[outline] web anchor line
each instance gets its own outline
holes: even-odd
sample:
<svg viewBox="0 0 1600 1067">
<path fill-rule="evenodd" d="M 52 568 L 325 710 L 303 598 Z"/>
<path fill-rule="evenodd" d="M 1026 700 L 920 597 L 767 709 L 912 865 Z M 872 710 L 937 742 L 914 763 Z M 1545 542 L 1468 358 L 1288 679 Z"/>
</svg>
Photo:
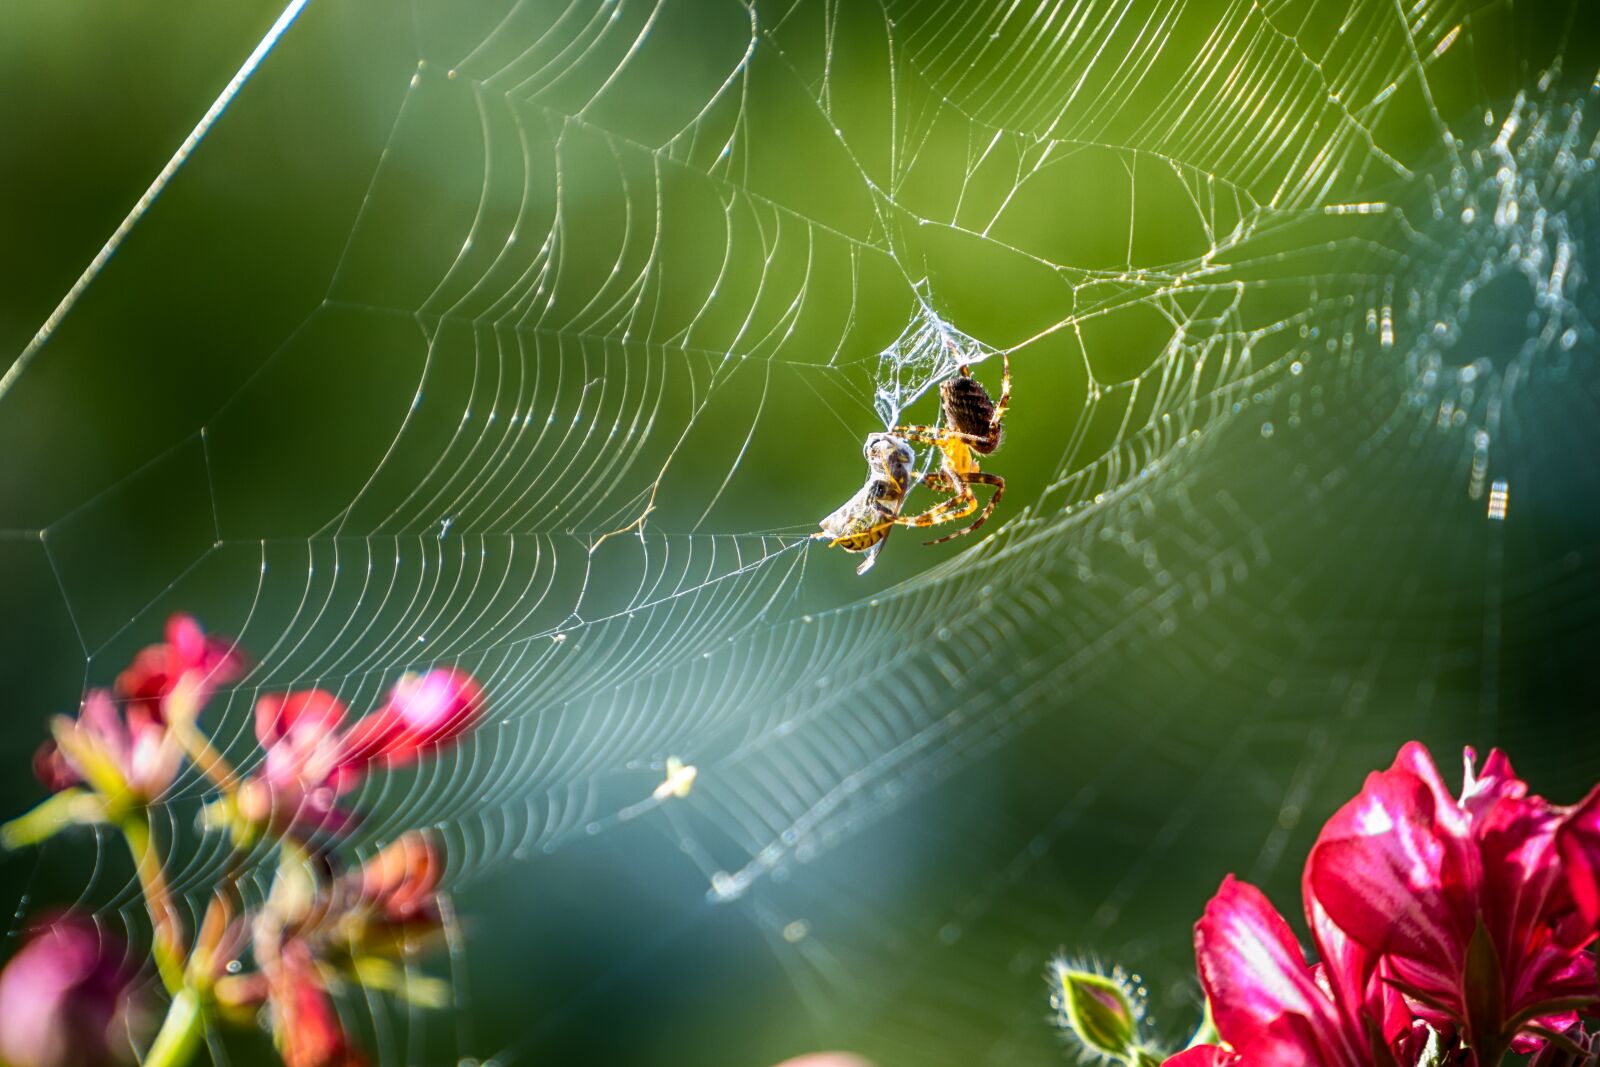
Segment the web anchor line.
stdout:
<svg viewBox="0 0 1600 1067">
<path fill-rule="evenodd" d="M 0 379 L 0 401 L 4 398 L 34 358 L 49 341 L 57 329 L 186 162 L 286 32 L 308 5 L 311 0 L 291 0 L 271 27 L 115 229 Z"/>
</svg>

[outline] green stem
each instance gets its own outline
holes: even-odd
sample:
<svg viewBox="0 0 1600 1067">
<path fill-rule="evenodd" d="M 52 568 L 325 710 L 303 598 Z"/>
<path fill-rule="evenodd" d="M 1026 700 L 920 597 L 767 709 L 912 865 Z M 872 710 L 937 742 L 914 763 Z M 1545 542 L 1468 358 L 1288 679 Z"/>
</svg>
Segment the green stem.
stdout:
<svg viewBox="0 0 1600 1067">
<path fill-rule="evenodd" d="M 1210 1002 L 1206 1001 L 1204 1008 L 1203 1020 L 1184 1049 L 1190 1049 L 1203 1045 L 1213 1045 L 1221 1043 L 1221 1038 L 1216 1028 Z"/>
<path fill-rule="evenodd" d="M 152 844 L 148 819 L 143 811 L 126 814 L 118 822 L 133 858 L 153 928 L 153 954 L 164 985 L 176 997 L 183 988 L 182 945 L 181 927 L 162 872 L 162 858 Z"/>
<path fill-rule="evenodd" d="M 178 714 L 170 720 L 169 729 L 193 764 L 219 789 L 226 793 L 232 791 L 237 783 L 237 776 L 233 768 L 196 725 L 192 715 Z"/>
<path fill-rule="evenodd" d="M 0 825 L 0 846 L 7 850 L 14 850 L 42 843 L 61 830 L 73 825 L 86 825 L 104 821 L 106 817 L 106 807 L 99 797 L 83 789 L 74 787 L 54 794 L 28 812 Z"/>
<path fill-rule="evenodd" d="M 144 1060 L 143 1067 L 184 1067 L 192 1061 L 203 1040 L 205 1032 L 205 1019 L 199 996 L 194 990 L 183 988 L 175 994 L 161 1028 Z"/>
</svg>

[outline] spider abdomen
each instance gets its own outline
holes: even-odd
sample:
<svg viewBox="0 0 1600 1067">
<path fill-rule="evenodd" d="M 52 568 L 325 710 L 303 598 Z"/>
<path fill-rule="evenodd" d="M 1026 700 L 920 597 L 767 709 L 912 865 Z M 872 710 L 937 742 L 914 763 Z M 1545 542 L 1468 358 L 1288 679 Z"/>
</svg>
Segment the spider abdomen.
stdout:
<svg viewBox="0 0 1600 1067">
<path fill-rule="evenodd" d="M 949 429 L 982 440 L 969 442 L 971 449 L 981 454 L 990 454 L 1000 446 L 1002 434 L 1001 425 L 991 425 L 996 407 L 982 384 L 972 377 L 959 376 L 946 380 L 941 386 L 941 396 L 945 421 Z"/>
</svg>

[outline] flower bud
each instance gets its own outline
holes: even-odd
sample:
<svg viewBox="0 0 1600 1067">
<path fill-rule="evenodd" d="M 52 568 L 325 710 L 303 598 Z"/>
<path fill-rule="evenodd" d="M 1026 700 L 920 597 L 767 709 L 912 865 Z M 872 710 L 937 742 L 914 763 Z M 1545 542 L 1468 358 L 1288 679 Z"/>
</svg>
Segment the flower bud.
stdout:
<svg viewBox="0 0 1600 1067">
<path fill-rule="evenodd" d="M 1140 1042 L 1139 1027 L 1143 1012 L 1141 990 L 1118 969 L 1108 976 L 1058 959 L 1052 966 L 1052 1006 L 1057 1010 L 1060 1026 L 1080 1043 L 1086 1053 L 1130 1065 L 1138 1065 L 1147 1061 Z"/>
<path fill-rule="evenodd" d="M 365 862 L 352 876 L 353 902 L 376 909 L 385 921 L 402 924 L 419 921 L 433 923 L 438 921 L 438 886 L 444 870 L 444 857 L 435 838 L 424 831 L 411 831 L 404 834 Z"/>
</svg>

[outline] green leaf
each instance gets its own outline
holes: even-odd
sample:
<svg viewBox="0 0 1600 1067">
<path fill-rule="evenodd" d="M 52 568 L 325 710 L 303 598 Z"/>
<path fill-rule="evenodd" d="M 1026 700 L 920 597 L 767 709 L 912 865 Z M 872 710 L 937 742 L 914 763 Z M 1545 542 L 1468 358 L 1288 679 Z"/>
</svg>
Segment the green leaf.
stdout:
<svg viewBox="0 0 1600 1067">
<path fill-rule="evenodd" d="M 1487 1066 L 1498 1063 L 1506 1048 L 1508 1036 L 1502 1032 L 1505 1021 L 1501 965 L 1495 948 L 1485 925 L 1480 917 L 1468 947 L 1464 983 L 1467 1030 L 1471 1046 L 1476 1050 L 1479 1063 Z"/>
<path fill-rule="evenodd" d="M 1416 1067 L 1445 1067 L 1445 1050 L 1439 1032 L 1428 1026 L 1428 1037 L 1427 1042 L 1418 1059 Z"/>
</svg>

